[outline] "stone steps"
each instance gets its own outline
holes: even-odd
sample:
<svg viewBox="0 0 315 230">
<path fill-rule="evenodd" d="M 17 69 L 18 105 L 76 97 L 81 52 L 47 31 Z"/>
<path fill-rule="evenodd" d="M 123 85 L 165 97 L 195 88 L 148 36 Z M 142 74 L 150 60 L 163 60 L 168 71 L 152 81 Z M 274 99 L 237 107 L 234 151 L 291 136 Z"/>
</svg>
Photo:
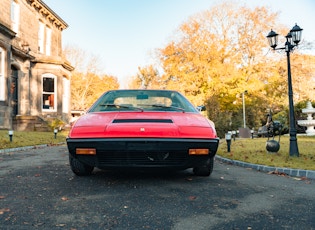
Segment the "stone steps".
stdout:
<svg viewBox="0 0 315 230">
<path fill-rule="evenodd" d="M 13 126 L 13 130 L 20 131 L 44 131 L 42 132 L 48 131 L 46 132 L 51 131 L 51 129 L 48 125 L 48 122 L 38 116 L 32 116 L 25 115 L 21 116 L 16 116 L 12 121 Z"/>
</svg>

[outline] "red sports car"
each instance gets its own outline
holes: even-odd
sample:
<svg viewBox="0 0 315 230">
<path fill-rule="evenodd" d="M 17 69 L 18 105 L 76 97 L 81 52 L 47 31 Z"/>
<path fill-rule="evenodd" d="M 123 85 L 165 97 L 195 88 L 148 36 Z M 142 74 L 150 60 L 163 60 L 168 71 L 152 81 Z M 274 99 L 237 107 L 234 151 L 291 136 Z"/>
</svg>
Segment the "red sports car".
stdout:
<svg viewBox="0 0 315 230">
<path fill-rule="evenodd" d="M 176 91 L 168 90 L 113 90 L 104 93 L 91 107 L 86 114 L 82 116 L 74 123 L 67 139 L 70 165 L 73 172 L 78 176 L 90 175 L 95 167 L 102 169 L 111 169 L 128 168 L 149 169 L 164 168 L 173 170 L 184 170 L 192 167 L 195 175 L 208 176 L 213 172 L 214 157 L 217 151 L 219 142 L 213 122 L 204 117 L 183 95 Z"/>
</svg>

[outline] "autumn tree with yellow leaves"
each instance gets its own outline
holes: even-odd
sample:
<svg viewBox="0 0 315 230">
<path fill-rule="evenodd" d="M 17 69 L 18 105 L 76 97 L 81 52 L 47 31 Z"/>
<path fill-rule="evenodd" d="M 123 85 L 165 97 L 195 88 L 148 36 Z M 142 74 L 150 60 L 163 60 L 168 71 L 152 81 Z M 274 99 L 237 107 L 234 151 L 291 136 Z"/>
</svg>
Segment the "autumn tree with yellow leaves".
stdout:
<svg viewBox="0 0 315 230">
<path fill-rule="evenodd" d="M 129 88 L 136 89 L 148 89 L 161 88 L 160 85 L 160 76 L 158 70 L 152 65 L 148 65 L 150 66 L 140 67 L 138 69 L 138 74 L 137 72 L 136 76 L 132 77 L 128 84 Z"/>
<path fill-rule="evenodd" d="M 71 110 L 85 110 L 89 108 L 105 91 L 113 89 L 118 89 L 119 85 L 118 81 L 116 77 L 104 74 L 99 70 L 100 62 L 98 57 L 93 55 L 89 55 L 83 50 L 77 47 L 73 46 L 67 46 L 64 51 L 66 58 L 71 62 L 75 69 L 72 74 L 71 81 Z"/>
<path fill-rule="evenodd" d="M 157 57 L 162 68 L 161 74 L 153 74 L 149 71 L 145 72 L 141 68 L 139 73 L 133 80 L 139 87 L 143 84 L 147 87 L 179 90 L 184 94 L 196 105 L 206 104 L 208 115 L 216 124 L 219 132 L 235 129 L 242 127 L 242 93 L 246 91 L 246 107 L 247 123 L 250 128 L 262 126 L 267 110 L 271 110 L 276 113 L 285 109 L 288 106 L 286 60 L 283 53 L 276 54 L 270 49 L 266 36 L 272 27 L 277 24 L 283 34 L 290 29 L 278 24 L 278 14 L 265 7 L 250 8 L 236 3 L 225 2 L 217 5 L 208 10 L 192 16 L 180 26 L 173 39 L 164 47 L 157 50 Z M 295 100 L 310 99 L 311 95 L 310 84 L 297 84 L 301 82 L 311 82 L 311 78 L 314 77 L 314 59 L 300 53 L 297 49 L 292 55 L 292 71 L 294 90 Z M 306 65 L 306 59 L 310 64 Z M 154 66 L 149 68 L 153 70 Z"/>
</svg>

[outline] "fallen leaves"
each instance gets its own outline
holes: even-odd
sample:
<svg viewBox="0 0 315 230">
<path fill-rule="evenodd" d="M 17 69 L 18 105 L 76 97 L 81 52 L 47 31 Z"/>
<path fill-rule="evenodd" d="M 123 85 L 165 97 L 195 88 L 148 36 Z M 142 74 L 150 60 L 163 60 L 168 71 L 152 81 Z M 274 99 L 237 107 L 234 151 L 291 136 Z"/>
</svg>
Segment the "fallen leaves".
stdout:
<svg viewBox="0 0 315 230">
<path fill-rule="evenodd" d="M 311 181 L 306 177 L 293 177 L 294 180 L 303 181 L 305 181 L 306 184 L 311 184 Z"/>
<path fill-rule="evenodd" d="M 9 212 L 11 210 L 8 208 L 2 208 L 4 209 L 0 209 L 0 215 L 4 214 L 5 212 Z"/>
<path fill-rule="evenodd" d="M 305 181 L 311 181 L 306 177 L 301 177 L 300 180 Z"/>
<path fill-rule="evenodd" d="M 289 175 L 283 172 L 280 172 L 276 170 L 277 171 L 272 171 L 268 172 L 268 174 L 272 174 L 282 176 L 287 176 Z"/>
<path fill-rule="evenodd" d="M 271 171 L 267 173 L 270 174 L 286 177 L 289 177 L 289 175 L 283 172 L 280 172 L 276 170 L 277 171 Z M 311 184 L 311 181 L 306 177 L 291 177 L 295 180 L 301 181 L 305 181 L 306 184 Z"/>
</svg>

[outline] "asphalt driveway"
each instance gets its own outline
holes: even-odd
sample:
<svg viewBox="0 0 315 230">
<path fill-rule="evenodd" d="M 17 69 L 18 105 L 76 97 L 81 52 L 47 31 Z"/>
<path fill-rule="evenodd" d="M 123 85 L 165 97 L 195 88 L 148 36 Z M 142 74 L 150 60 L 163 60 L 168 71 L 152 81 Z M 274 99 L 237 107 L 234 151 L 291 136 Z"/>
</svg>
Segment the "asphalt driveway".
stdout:
<svg viewBox="0 0 315 230">
<path fill-rule="evenodd" d="M 315 229 L 315 181 L 276 174 L 261 172 L 216 161 L 213 173 L 210 177 L 195 177 L 190 170 L 173 173 L 163 172 L 155 172 L 107 171 L 95 170 L 91 177 L 77 177 L 70 170 L 66 146 L 54 146 L 0 154 L 0 223 L 1 229 L 146 229 L 170 229 L 174 230 L 193 229 Z"/>
</svg>

